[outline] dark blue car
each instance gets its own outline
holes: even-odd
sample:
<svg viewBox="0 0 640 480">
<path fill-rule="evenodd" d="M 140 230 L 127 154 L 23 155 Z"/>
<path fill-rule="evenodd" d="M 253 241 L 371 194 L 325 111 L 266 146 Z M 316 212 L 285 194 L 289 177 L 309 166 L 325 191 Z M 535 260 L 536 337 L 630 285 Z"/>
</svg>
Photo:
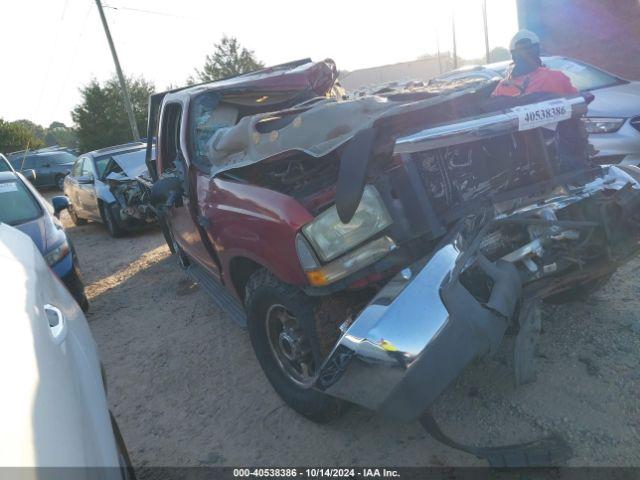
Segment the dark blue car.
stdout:
<svg viewBox="0 0 640 480">
<path fill-rule="evenodd" d="M 68 198 L 61 196 L 52 198 L 53 209 L 46 201 L 21 174 L 11 171 L 0 171 L 0 222 L 13 226 L 30 236 L 51 268 L 63 282 L 84 311 L 88 309 L 89 304 L 85 294 L 83 281 L 78 266 L 78 260 L 72 244 L 58 218 L 60 212 L 69 206 Z"/>
<path fill-rule="evenodd" d="M 49 187 L 53 186 L 62 191 L 65 177 L 69 174 L 73 165 L 77 158 L 73 153 L 63 149 L 54 149 L 51 148 L 34 151 L 12 153 L 7 156 L 14 169 L 24 174 L 29 170 L 35 171 L 35 177 L 30 182 L 37 187 Z"/>
</svg>

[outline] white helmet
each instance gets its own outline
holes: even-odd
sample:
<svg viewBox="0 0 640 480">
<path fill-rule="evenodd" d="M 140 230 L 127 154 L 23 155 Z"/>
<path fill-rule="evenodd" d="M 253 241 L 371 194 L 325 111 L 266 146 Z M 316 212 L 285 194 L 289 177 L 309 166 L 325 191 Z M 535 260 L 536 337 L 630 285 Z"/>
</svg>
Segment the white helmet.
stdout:
<svg viewBox="0 0 640 480">
<path fill-rule="evenodd" d="M 519 42 L 525 40 L 529 40 L 531 44 L 539 44 L 540 40 L 538 36 L 534 33 L 528 30 L 524 29 L 517 32 L 512 39 L 510 43 L 510 50 L 513 51 L 516 47 Z"/>
</svg>

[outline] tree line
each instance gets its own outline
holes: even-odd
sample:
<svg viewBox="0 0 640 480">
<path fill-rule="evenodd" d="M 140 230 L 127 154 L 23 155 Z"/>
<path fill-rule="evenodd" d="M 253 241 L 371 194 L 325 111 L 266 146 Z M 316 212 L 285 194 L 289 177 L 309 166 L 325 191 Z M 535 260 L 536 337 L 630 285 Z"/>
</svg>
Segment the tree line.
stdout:
<svg viewBox="0 0 640 480">
<path fill-rule="evenodd" d="M 33 150 L 48 146 L 58 145 L 84 152 L 132 141 L 130 126 L 124 105 L 119 82 L 115 74 L 112 78 L 101 82 L 95 79 L 80 88 L 81 102 L 70 111 L 74 125 L 69 127 L 60 122 L 52 122 L 47 129 L 28 120 L 20 120 L 8 122 L 0 118 L 0 153 L 7 153 L 26 149 Z M 206 56 L 202 69 L 195 69 L 194 74 L 186 79 L 185 84 L 212 81 L 231 76 L 245 73 L 264 67 L 263 63 L 256 59 L 254 52 L 241 46 L 237 39 L 233 37 L 223 36 L 220 42 L 214 45 L 213 53 Z M 130 77 L 125 79 L 139 132 L 144 136 L 147 126 L 148 97 L 156 91 L 155 85 L 142 77 Z"/>
</svg>

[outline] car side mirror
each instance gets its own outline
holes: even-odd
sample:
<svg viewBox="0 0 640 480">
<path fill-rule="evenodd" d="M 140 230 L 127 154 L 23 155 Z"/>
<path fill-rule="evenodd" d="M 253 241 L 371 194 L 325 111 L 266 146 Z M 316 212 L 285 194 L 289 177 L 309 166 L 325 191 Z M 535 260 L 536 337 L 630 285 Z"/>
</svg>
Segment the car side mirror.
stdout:
<svg viewBox="0 0 640 480">
<path fill-rule="evenodd" d="M 77 177 L 77 180 L 78 184 L 92 184 L 94 183 L 94 179 L 93 176 L 89 175 L 83 175 L 85 176 L 81 176 Z"/>
<path fill-rule="evenodd" d="M 60 214 L 62 210 L 68 209 L 70 204 L 68 198 L 65 196 L 56 196 L 51 199 L 51 201 L 54 211 L 54 216 L 59 219 L 60 218 Z"/>
<path fill-rule="evenodd" d="M 23 176 L 30 181 L 35 181 L 36 179 L 36 173 L 34 169 L 27 169 L 22 171 Z"/>
</svg>

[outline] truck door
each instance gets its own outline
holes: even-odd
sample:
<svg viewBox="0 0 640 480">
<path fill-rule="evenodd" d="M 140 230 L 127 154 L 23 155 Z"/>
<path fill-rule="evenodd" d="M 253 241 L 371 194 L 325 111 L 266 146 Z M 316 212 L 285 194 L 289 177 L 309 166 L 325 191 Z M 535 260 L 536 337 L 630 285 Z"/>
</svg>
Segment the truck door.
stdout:
<svg viewBox="0 0 640 480">
<path fill-rule="evenodd" d="M 216 264 L 202 240 L 199 227 L 195 221 L 199 216 L 196 188 L 196 172 L 191 167 L 188 161 L 188 153 L 185 147 L 186 143 L 186 135 L 181 135 L 186 125 L 183 116 L 182 104 L 172 102 L 165 104 L 161 117 L 162 123 L 159 135 L 159 165 L 163 173 L 172 173 L 182 181 L 183 192 L 181 205 L 172 207 L 167 216 L 167 220 L 175 241 L 188 256 L 218 278 L 219 272 Z"/>
</svg>

